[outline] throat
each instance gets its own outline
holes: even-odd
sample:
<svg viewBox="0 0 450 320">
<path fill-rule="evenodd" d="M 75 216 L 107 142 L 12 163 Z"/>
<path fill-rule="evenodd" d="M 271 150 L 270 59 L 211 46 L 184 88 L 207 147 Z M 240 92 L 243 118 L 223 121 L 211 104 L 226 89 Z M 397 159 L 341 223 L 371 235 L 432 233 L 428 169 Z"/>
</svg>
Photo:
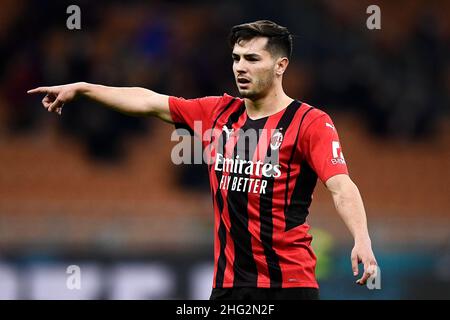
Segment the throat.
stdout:
<svg viewBox="0 0 450 320">
<path fill-rule="evenodd" d="M 266 117 L 268 117 L 281 111 L 291 104 L 294 100 L 286 95 L 285 94 L 283 98 L 277 99 L 273 99 L 262 101 L 252 101 L 249 99 L 245 99 L 245 104 L 248 117 L 253 120 L 257 120 Z"/>
</svg>

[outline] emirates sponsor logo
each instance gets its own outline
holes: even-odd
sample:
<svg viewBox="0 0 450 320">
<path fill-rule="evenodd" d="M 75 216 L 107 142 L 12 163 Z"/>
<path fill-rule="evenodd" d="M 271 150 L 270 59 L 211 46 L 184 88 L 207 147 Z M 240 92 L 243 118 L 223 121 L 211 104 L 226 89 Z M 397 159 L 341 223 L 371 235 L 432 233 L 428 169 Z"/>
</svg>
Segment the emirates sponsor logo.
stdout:
<svg viewBox="0 0 450 320">
<path fill-rule="evenodd" d="M 256 130 L 251 128 L 246 130 L 236 129 L 230 126 L 222 125 L 215 129 L 203 131 L 201 122 L 195 121 L 193 131 L 199 139 L 192 140 L 191 131 L 184 129 L 173 132 L 171 140 L 180 142 L 172 150 L 172 160 L 174 164 L 197 164 L 206 163 L 213 166 L 214 170 L 221 173 L 219 184 L 220 190 L 260 194 L 265 194 L 269 179 L 279 178 L 282 174 L 279 162 L 279 150 L 282 146 L 283 136 L 279 129 L 264 129 Z"/>
<path fill-rule="evenodd" d="M 251 176 L 254 176 L 270 178 L 277 178 L 281 176 L 280 164 L 265 163 L 259 160 L 257 161 L 252 161 L 240 159 L 239 154 L 234 158 L 228 158 L 219 153 L 217 153 L 215 164 L 215 170 L 224 173 L 243 174 Z"/>
<path fill-rule="evenodd" d="M 219 186 L 220 189 L 241 192 L 266 194 L 267 178 L 276 178 L 281 176 L 280 164 L 265 163 L 259 160 L 257 161 L 242 160 L 238 154 L 235 158 L 228 158 L 217 152 L 214 169 L 223 174 L 220 181 Z M 238 176 L 233 176 L 236 175 L 245 175 L 248 177 Z"/>
</svg>

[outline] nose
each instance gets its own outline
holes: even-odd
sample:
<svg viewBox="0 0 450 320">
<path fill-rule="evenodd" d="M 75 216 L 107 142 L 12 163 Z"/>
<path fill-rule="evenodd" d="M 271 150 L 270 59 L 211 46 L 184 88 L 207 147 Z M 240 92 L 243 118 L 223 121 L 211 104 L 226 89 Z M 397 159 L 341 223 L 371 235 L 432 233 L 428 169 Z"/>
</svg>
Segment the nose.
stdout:
<svg viewBox="0 0 450 320">
<path fill-rule="evenodd" d="M 239 61 L 235 62 L 235 69 L 237 73 L 242 74 L 240 73 L 245 73 L 247 70 L 247 66 L 245 61 L 243 60 L 245 59 L 240 59 Z"/>
</svg>

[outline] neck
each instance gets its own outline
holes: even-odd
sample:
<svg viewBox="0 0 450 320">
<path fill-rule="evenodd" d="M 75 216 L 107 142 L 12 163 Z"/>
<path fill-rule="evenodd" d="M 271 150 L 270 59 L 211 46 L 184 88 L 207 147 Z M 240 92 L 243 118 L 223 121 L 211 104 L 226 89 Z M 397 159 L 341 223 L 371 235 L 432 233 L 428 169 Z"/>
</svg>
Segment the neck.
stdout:
<svg viewBox="0 0 450 320">
<path fill-rule="evenodd" d="M 272 115 L 282 110 L 288 106 L 293 100 L 293 99 L 286 95 L 282 88 L 275 88 L 262 97 L 254 100 L 245 97 L 245 104 L 248 116 L 254 120 Z"/>
</svg>

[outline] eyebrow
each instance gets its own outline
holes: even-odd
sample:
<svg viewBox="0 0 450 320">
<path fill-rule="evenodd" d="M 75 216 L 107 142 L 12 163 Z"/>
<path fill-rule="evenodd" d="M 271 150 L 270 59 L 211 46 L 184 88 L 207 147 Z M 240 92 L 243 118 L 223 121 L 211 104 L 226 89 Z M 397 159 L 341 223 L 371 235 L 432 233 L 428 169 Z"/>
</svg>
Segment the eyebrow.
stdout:
<svg viewBox="0 0 450 320">
<path fill-rule="evenodd" d="M 250 53 L 252 54 L 243 54 L 244 58 L 249 59 L 254 59 L 262 57 L 260 55 L 255 53 Z M 236 53 L 232 53 L 232 57 L 235 58 L 235 57 L 239 57 L 240 55 Z"/>
</svg>

